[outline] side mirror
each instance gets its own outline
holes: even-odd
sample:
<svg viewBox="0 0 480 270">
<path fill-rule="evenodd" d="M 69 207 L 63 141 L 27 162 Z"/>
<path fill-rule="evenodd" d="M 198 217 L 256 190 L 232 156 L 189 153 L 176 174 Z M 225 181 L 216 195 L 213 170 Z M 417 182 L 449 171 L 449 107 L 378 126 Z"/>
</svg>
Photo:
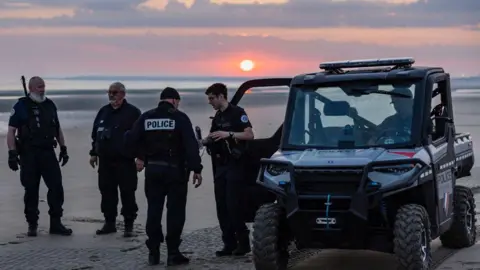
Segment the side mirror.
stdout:
<svg viewBox="0 0 480 270">
<path fill-rule="evenodd" d="M 348 116 L 350 113 L 350 105 L 348 102 L 344 101 L 329 101 L 331 102 L 326 102 L 324 108 L 324 115 L 331 116 Z"/>
</svg>

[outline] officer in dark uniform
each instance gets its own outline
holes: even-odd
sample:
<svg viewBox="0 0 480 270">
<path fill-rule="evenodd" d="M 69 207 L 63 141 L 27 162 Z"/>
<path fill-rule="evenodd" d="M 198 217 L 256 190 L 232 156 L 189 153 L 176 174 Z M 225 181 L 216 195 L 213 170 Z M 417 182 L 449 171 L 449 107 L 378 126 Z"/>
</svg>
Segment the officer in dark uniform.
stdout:
<svg viewBox="0 0 480 270">
<path fill-rule="evenodd" d="M 222 239 L 224 243 L 224 248 L 216 253 L 217 256 L 242 256 L 250 252 L 249 231 L 243 219 L 241 203 L 245 185 L 243 174 L 244 155 L 247 140 L 253 140 L 254 136 L 252 126 L 246 113 L 243 108 L 229 103 L 227 99 L 227 87 L 223 84 L 219 83 L 215 83 L 208 88 L 205 93 L 208 97 L 209 103 L 217 112 L 213 118 L 209 136 L 203 140 L 203 144 L 208 146 L 209 151 L 213 161 L 214 171 L 214 185 L 218 219 L 222 233 Z"/>
<path fill-rule="evenodd" d="M 24 212 L 28 225 L 28 236 L 36 236 L 39 216 L 38 204 L 40 179 L 43 178 L 48 190 L 47 197 L 50 219 L 50 234 L 71 235 L 72 230 L 64 226 L 61 221 L 63 214 L 64 193 L 62 181 L 62 176 L 59 164 L 61 162 L 63 167 L 69 159 L 62 130 L 58 118 L 56 104 L 45 96 L 45 81 L 39 77 L 32 77 L 28 82 L 29 93 L 27 97 L 20 98 L 13 107 L 9 121 L 7 137 L 7 143 L 9 151 L 8 165 L 13 171 L 17 171 L 20 164 L 20 181 L 25 190 L 24 200 L 25 206 Z M 54 149 L 58 142 L 60 150 L 58 161 Z"/>
<path fill-rule="evenodd" d="M 148 204 L 146 231 L 148 238 L 146 244 L 149 250 L 149 265 L 159 264 L 160 256 L 159 248 L 164 239 L 161 224 L 165 199 L 167 195 L 167 234 L 165 238 L 167 245 L 168 254 L 167 265 L 189 264 L 189 259 L 182 255 L 179 250 L 185 219 L 189 171 L 193 171 L 193 183 L 197 188 L 202 182 L 201 172 L 203 168 L 199 151 L 199 146 L 189 117 L 178 109 L 180 98 L 179 93 L 174 89 L 168 87 L 162 91 L 158 107 L 143 113 L 133 127 L 131 132 L 127 133 L 127 142 L 128 148 L 132 147 L 142 153 L 138 154 L 145 163 L 145 192 Z"/>
<path fill-rule="evenodd" d="M 121 82 L 117 82 L 110 85 L 108 93 L 110 103 L 102 107 L 99 111 L 94 121 L 93 128 L 91 136 L 92 140 L 92 148 L 90 152 L 90 163 L 93 168 L 98 164 L 98 183 L 100 192 L 102 197 L 101 202 L 101 210 L 105 218 L 105 222 L 102 228 L 97 230 L 96 234 L 100 235 L 113 233 L 117 232 L 116 223 L 118 200 L 118 188 L 120 191 L 120 196 L 122 203 L 121 214 L 124 218 L 124 237 L 131 237 L 133 234 L 133 224 L 137 216 L 138 208 L 136 201 L 135 194 L 138 182 L 136 163 L 134 154 L 125 150 L 124 145 L 124 136 L 126 132 L 132 128 L 135 122 L 141 114 L 140 110 L 125 99 L 125 87 Z"/>
</svg>

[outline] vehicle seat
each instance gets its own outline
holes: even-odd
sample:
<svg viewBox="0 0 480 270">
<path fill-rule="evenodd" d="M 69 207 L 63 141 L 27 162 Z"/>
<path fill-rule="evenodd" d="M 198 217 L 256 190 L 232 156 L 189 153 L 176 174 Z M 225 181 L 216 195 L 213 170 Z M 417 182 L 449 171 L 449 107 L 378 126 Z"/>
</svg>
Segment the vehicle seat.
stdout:
<svg viewBox="0 0 480 270">
<path fill-rule="evenodd" d="M 439 117 L 448 117 L 447 113 L 446 106 L 442 104 L 437 104 L 433 109 L 431 113 L 431 118 L 432 124 L 435 128 L 436 129 L 432 131 L 432 140 L 434 141 L 443 137 L 445 134 L 446 119 Z"/>
<path fill-rule="evenodd" d="M 311 135 L 310 138 L 310 144 L 321 144 L 326 142 L 326 137 L 325 132 L 321 118 L 321 111 L 315 108 L 310 118 L 309 126 L 308 127 Z"/>
</svg>

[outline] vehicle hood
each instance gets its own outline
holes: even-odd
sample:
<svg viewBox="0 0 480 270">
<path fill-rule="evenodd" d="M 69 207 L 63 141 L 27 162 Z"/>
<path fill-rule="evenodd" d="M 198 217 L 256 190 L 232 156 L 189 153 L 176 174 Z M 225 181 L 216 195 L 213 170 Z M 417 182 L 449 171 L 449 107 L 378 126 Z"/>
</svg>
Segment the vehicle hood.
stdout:
<svg viewBox="0 0 480 270">
<path fill-rule="evenodd" d="M 295 166 L 363 166 L 373 161 L 393 160 L 413 158 L 422 149 L 396 149 L 373 148 L 369 149 L 347 149 L 325 150 L 310 149 L 299 151 L 278 151 L 272 155 L 271 160 L 286 161 L 290 162 Z"/>
</svg>

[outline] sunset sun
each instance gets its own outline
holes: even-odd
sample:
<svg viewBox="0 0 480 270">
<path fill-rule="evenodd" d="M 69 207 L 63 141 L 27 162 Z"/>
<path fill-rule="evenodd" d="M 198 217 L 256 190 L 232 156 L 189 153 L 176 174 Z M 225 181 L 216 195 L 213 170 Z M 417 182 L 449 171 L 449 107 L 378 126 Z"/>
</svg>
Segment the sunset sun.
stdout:
<svg viewBox="0 0 480 270">
<path fill-rule="evenodd" d="M 255 63 L 251 60 L 246 59 L 246 60 L 241 61 L 240 65 L 240 69 L 245 72 L 248 72 L 254 69 L 255 65 Z"/>
</svg>

